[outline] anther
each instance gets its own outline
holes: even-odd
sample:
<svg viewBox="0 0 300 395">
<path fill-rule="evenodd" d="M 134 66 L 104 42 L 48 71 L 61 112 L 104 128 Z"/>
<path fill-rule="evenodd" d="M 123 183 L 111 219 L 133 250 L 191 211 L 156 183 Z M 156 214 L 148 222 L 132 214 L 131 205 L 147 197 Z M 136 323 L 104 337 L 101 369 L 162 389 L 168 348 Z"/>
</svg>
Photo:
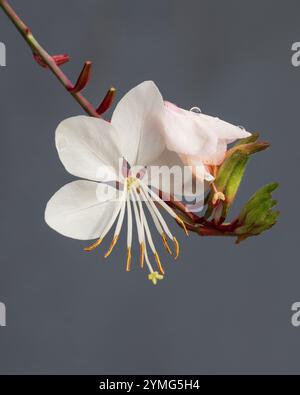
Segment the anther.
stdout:
<svg viewBox="0 0 300 395">
<path fill-rule="evenodd" d="M 177 222 L 183 227 L 184 231 L 187 236 L 189 235 L 188 231 L 184 222 L 181 218 L 177 216 L 176 219 Z"/>
<path fill-rule="evenodd" d="M 98 240 L 89 246 L 85 247 L 84 250 L 84 251 L 88 251 L 88 252 L 93 250 L 99 246 L 101 244 L 102 240 L 100 237 Z"/>
<path fill-rule="evenodd" d="M 163 233 L 161 234 L 164 246 L 167 251 L 171 256 L 172 254 L 172 252 L 168 244 L 166 235 L 164 234 L 166 233 Z"/>
<path fill-rule="evenodd" d="M 224 193 L 218 191 L 214 193 L 212 200 L 212 204 L 215 205 L 216 205 L 217 202 L 221 201 L 225 201 L 226 198 L 225 197 Z"/>
<path fill-rule="evenodd" d="M 106 258 L 110 255 L 113 250 L 113 249 L 117 242 L 119 237 L 119 235 L 115 235 L 107 252 L 105 253 L 104 257 Z"/>
<path fill-rule="evenodd" d="M 127 250 L 127 254 L 126 267 L 126 271 L 128 272 L 130 271 L 131 259 L 131 247 L 128 247 Z"/>
<path fill-rule="evenodd" d="M 160 274 L 164 274 L 165 273 L 160 261 L 160 259 L 156 251 L 154 254 L 155 260 L 159 269 L 159 271 L 162 273 Z"/>
<path fill-rule="evenodd" d="M 179 250 L 180 250 L 178 241 L 177 240 L 175 236 L 173 236 L 173 240 L 175 247 L 175 257 L 173 258 L 177 259 L 179 255 Z"/>
<path fill-rule="evenodd" d="M 144 264 L 145 250 L 145 245 L 143 240 L 140 245 L 140 266 L 142 269 Z"/>
</svg>

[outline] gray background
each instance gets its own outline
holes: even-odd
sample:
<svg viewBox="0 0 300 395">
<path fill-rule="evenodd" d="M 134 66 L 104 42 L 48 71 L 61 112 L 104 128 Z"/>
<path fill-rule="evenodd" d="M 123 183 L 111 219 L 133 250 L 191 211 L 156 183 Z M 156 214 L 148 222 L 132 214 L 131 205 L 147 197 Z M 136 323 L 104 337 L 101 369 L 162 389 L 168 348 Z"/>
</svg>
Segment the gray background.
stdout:
<svg viewBox="0 0 300 395">
<path fill-rule="evenodd" d="M 94 63 L 93 79 L 85 94 L 96 105 L 111 84 L 118 88 L 118 97 L 143 80 L 154 79 L 165 97 L 183 107 L 199 106 L 205 112 L 244 126 L 251 131 L 258 131 L 273 145 L 269 151 L 259 154 L 251 161 L 236 204 L 236 210 L 259 187 L 271 181 L 279 181 L 282 185 L 276 196 L 280 200 L 281 218 L 277 227 L 236 247 L 231 239 L 200 238 L 193 234 L 187 241 L 177 226 L 172 225 L 182 243 L 181 258 L 175 263 L 164 254 L 168 277 L 155 288 L 135 266 L 130 274 L 125 272 L 125 241 L 123 237 L 110 259 L 104 262 L 102 248 L 91 254 L 81 251 L 86 243 L 65 238 L 47 227 L 43 219 L 45 205 L 54 191 L 74 178 L 65 172 L 58 158 L 54 144 L 54 131 L 60 120 L 72 115 L 81 114 L 82 110 L 49 73 L 33 63 L 29 50 L 11 23 L 0 13 L 0 40 L 7 45 L 7 68 L 0 68 L 1 98 L 0 114 L 1 130 L 0 159 L 1 178 L 0 197 L 0 300 L 7 305 L 7 328 L 0 328 L 0 373 L 182 374 L 299 373 L 300 330 L 291 326 L 291 303 L 300 300 L 299 227 L 299 143 L 300 69 L 291 66 L 291 44 L 300 40 L 299 1 L 144 0 L 28 1 L 14 0 L 13 4 L 44 46 L 52 53 L 68 52 L 73 61 L 63 68 L 72 79 L 76 78 L 84 60 L 91 59 Z"/>
</svg>

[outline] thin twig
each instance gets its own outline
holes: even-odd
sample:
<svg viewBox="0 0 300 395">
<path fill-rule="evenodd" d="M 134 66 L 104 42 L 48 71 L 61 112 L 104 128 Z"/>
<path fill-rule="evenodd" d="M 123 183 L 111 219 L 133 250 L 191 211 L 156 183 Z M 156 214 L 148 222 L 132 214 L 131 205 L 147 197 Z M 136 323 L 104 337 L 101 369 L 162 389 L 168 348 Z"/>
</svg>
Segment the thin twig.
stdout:
<svg viewBox="0 0 300 395">
<path fill-rule="evenodd" d="M 12 22 L 16 27 L 32 50 L 34 55 L 38 55 L 48 67 L 65 88 L 75 99 L 81 106 L 85 110 L 88 115 L 95 117 L 100 117 L 96 110 L 90 102 L 79 92 L 73 92 L 71 91 L 74 86 L 70 80 L 57 64 L 50 54 L 41 46 L 35 38 L 30 30 L 27 26 L 16 13 L 10 5 L 7 0 L 0 0 L 0 6 L 4 11 Z"/>
</svg>

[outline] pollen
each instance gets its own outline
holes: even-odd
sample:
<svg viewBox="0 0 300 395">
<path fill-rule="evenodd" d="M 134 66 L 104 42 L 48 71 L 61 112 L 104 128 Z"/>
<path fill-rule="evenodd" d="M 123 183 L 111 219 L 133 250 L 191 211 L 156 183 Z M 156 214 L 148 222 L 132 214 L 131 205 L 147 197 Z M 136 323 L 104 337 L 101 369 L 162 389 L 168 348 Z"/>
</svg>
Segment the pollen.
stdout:
<svg viewBox="0 0 300 395">
<path fill-rule="evenodd" d="M 137 186 L 138 185 L 138 181 L 136 177 L 128 177 L 126 181 L 127 187 L 128 192 L 133 186 Z"/>
<path fill-rule="evenodd" d="M 162 280 L 164 277 L 164 276 L 160 274 L 156 271 L 154 272 L 153 272 L 148 275 L 148 279 L 155 285 L 157 284 L 158 280 Z"/>
</svg>

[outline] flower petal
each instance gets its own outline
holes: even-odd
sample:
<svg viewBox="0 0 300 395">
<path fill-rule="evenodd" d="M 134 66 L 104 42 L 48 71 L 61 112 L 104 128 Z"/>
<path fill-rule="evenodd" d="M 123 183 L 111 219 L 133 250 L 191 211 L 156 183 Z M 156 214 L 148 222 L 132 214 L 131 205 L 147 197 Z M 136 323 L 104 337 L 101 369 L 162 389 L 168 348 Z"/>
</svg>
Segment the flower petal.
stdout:
<svg viewBox="0 0 300 395">
<path fill-rule="evenodd" d="M 250 136 L 251 134 L 242 129 L 227 122 L 223 121 L 218 118 L 203 114 L 196 113 L 182 109 L 169 102 L 165 102 L 166 113 L 165 122 L 165 135 L 167 147 L 171 150 L 176 152 L 180 155 L 189 155 L 198 158 L 198 163 L 201 159 L 203 163 L 210 164 L 220 164 L 224 158 L 227 148 L 227 144 L 232 142 L 238 139 Z"/>
<path fill-rule="evenodd" d="M 160 155 L 165 146 L 164 140 L 162 135 L 164 114 L 165 114 L 163 99 L 156 85 L 151 81 L 146 81 L 129 91 L 119 102 L 113 114 L 111 122 L 117 131 L 121 151 L 128 162 L 132 165 L 146 165 Z"/>
<path fill-rule="evenodd" d="M 214 153 L 217 142 L 217 136 L 207 128 L 199 125 L 199 114 L 198 114 L 184 110 L 170 103 L 166 102 L 165 111 L 166 111 L 165 122 L 165 128 L 164 130 L 167 147 L 171 150 L 180 154 L 209 156 Z"/>
<path fill-rule="evenodd" d="M 117 136 L 116 132 L 111 124 L 103 120 L 86 116 L 75 116 L 67 119 L 61 122 L 57 128 L 56 133 L 56 145 L 60 159 L 68 172 L 76 176 L 92 180 L 101 181 L 115 180 L 117 176 L 119 159 L 121 156 L 117 142 Z"/>
<path fill-rule="evenodd" d="M 51 228 L 65 236 L 76 239 L 87 240 L 98 238 L 120 203 L 115 198 L 115 189 L 107 185 L 84 180 L 78 180 L 65 185 L 52 196 L 47 205 L 45 212 L 45 221 Z"/>
<path fill-rule="evenodd" d="M 222 139 L 228 143 L 230 143 L 238 139 L 249 137 L 251 134 L 242 128 L 222 120 L 218 118 L 203 114 L 195 114 L 198 115 L 198 120 L 199 126 L 203 125 L 202 127 L 208 128 L 211 132 L 215 133 L 218 139 Z"/>
<path fill-rule="evenodd" d="M 182 202 L 197 202 L 199 212 L 203 206 L 204 194 L 208 186 L 208 184 L 204 181 L 212 181 L 213 177 L 208 172 L 202 162 L 198 163 L 187 163 L 175 153 L 166 149 L 156 161 L 147 170 L 142 181 L 146 183 L 149 187 L 161 192 L 163 196 L 163 200 L 168 201 L 174 198 Z"/>
</svg>

